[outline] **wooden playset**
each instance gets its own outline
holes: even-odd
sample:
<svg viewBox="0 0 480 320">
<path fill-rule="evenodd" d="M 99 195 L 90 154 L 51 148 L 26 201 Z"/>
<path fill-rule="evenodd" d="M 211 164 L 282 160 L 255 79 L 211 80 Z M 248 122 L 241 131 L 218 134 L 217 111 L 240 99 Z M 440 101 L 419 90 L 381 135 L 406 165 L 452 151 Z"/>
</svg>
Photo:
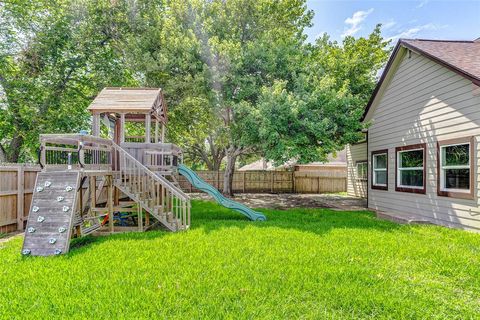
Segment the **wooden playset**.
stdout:
<svg viewBox="0 0 480 320">
<path fill-rule="evenodd" d="M 39 160 L 42 171 L 38 174 L 32 199 L 22 251 L 22 255 L 37 255 L 44 256 L 68 253 L 71 238 L 99 232 L 145 231 L 157 226 L 173 232 L 189 229 L 191 204 L 189 196 L 181 190 L 177 182 L 177 175 L 182 174 L 197 188 L 208 193 L 222 205 L 240 212 L 252 220 L 266 220 L 263 215 L 225 197 L 217 190 L 202 180 L 191 170 L 182 164 L 182 151 L 178 146 L 166 142 L 167 108 L 161 89 L 143 88 L 104 88 L 88 108 L 92 115 L 91 136 L 84 132 L 77 134 L 41 134 Z"/>
</svg>

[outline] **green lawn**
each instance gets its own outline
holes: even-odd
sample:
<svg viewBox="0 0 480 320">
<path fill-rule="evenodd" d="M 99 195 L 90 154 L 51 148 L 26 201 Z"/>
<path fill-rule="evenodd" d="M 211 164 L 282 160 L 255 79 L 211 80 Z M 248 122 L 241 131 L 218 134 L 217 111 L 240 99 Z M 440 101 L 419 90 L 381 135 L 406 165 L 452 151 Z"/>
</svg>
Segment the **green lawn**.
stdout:
<svg viewBox="0 0 480 320">
<path fill-rule="evenodd" d="M 301 318 L 312 319 L 337 318 L 422 318 L 457 319 L 478 318 L 480 313 L 480 235 L 433 226 L 403 226 L 376 219 L 370 212 L 339 212 L 317 209 L 301 209 L 285 211 L 262 210 L 267 216 L 268 222 L 248 222 L 240 215 L 208 202 L 195 201 L 192 210 L 192 230 L 182 233 L 153 232 L 124 234 L 98 238 L 86 238 L 77 241 L 68 255 L 48 258 L 20 256 L 22 239 L 10 240 L 0 251 L 0 318 L 66 318 L 73 319 L 96 318 L 170 318 L 193 319 L 205 318 L 256 319 L 260 318 L 283 319 Z"/>
</svg>

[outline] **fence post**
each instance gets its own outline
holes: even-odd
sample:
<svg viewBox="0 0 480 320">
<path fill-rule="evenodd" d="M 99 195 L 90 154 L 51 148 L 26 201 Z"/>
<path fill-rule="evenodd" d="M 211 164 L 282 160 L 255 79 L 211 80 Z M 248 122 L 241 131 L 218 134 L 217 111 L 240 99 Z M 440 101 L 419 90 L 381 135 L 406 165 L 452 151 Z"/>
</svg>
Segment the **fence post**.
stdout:
<svg viewBox="0 0 480 320">
<path fill-rule="evenodd" d="M 272 194 L 274 191 L 274 171 L 271 171 L 270 191 Z"/>
<path fill-rule="evenodd" d="M 320 192 L 320 176 L 318 176 L 317 179 L 317 194 L 321 193 Z"/>
<path fill-rule="evenodd" d="M 295 182 L 295 171 L 292 171 L 291 173 L 292 187 L 292 191 L 290 192 L 295 193 L 296 193 L 295 190 L 296 185 Z"/>
<path fill-rule="evenodd" d="M 246 171 L 243 171 L 243 177 L 242 175 L 243 183 L 243 193 L 247 192 L 246 191 Z"/>
<path fill-rule="evenodd" d="M 23 165 L 22 165 L 17 168 L 17 218 L 16 216 L 17 223 L 17 230 L 22 231 L 23 229 L 24 204 L 24 169 Z"/>
</svg>

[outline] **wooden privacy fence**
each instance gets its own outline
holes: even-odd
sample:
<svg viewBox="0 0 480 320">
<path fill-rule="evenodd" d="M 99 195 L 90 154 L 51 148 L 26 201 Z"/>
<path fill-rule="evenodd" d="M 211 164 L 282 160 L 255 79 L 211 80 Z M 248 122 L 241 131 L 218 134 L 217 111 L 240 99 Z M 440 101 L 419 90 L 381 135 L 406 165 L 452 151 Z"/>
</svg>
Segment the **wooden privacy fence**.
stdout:
<svg viewBox="0 0 480 320">
<path fill-rule="evenodd" d="M 22 165 L 4 166 L 0 165 L 0 232 L 5 233 L 24 229 L 24 223 L 28 214 L 34 186 L 37 174 L 40 170 L 40 167 Z"/>
<path fill-rule="evenodd" d="M 233 191 L 237 193 L 255 193 L 260 192 L 283 193 L 322 193 L 345 192 L 347 182 L 346 171 L 342 172 L 308 171 L 295 171 L 291 172 L 283 171 L 238 171 L 234 173 L 233 180 Z M 196 171 L 197 174 L 208 183 L 221 190 L 223 187 L 223 171 Z M 184 177 L 180 176 L 179 183 L 182 189 L 188 192 L 198 192 Z"/>
<path fill-rule="evenodd" d="M 285 171 L 236 171 L 233 178 L 233 188 L 236 193 L 259 193 L 263 192 L 274 193 L 321 193 L 346 192 L 346 172 L 300 171 L 289 172 Z M 18 165 L 0 166 L 0 232 L 5 233 L 24 229 L 25 223 L 30 207 L 31 200 L 37 173 L 41 169 L 36 166 Z M 223 171 L 197 171 L 198 175 L 208 183 L 221 190 L 223 186 Z M 199 192 L 181 175 L 178 182 L 183 190 L 189 192 Z"/>
</svg>

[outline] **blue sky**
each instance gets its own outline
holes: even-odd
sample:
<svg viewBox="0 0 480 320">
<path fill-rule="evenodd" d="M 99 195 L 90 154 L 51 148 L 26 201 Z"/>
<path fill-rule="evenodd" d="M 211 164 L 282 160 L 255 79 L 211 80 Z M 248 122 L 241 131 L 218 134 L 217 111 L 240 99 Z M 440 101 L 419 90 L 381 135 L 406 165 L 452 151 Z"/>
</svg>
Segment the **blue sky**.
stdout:
<svg viewBox="0 0 480 320">
<path fill-rule="evenodd" d="M 325 32 L 329 34 L 333 40 L 341 40 L 345 35 L 366 36 L 371 32 L 377 23 L 383 23 L 382 33 L 385 38 L 390 38 L 394 42 L 399 38 L 417 38 L 463 40 L 473 40 L 480 37 L 480 0 L 462 1 L 436 1 L 432 0 L 384 1 L 312 0 L 307 0 L 307 7 L 315 11 L 314 26 L 307 31 L 309 41 L 313 41 L 317 37 Z"/>
</svg>

